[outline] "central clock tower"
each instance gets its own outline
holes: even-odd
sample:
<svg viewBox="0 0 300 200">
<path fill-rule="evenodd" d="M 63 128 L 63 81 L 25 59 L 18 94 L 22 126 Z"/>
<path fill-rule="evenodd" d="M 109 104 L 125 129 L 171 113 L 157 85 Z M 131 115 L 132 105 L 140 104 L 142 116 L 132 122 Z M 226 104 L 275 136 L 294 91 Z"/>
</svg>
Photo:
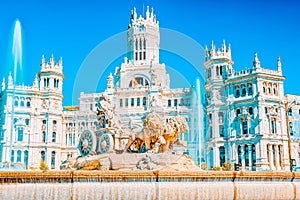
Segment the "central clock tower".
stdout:
<svg viewBox="0 0 300 200">
<path fill-rule="evenodd" d="M 155 64 L 159 63 L 159 48 L 160 38 L 158 21 L 156 20 L 156 16 L 153 12 L 153 8 L 149 12 L 149 5 L 147 8 L 145 19 L 140 15 L 138 18 L 135 7 L 131 12 L 130 22 L 128 26 L 127 37 L 128 59 L 137 64 L 151 64 L 149 63 Z"/>
</svg>

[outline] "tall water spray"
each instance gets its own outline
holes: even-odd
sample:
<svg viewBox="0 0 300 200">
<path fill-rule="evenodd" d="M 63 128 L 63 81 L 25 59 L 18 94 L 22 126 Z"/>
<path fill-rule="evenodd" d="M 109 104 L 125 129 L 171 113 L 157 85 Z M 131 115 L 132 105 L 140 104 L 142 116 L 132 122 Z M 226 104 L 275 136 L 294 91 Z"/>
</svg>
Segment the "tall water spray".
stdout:
<svg viewBox="0 0 300 200">
<path fill-rule="evenodd" d="M 198 77 L 196 80 L 196 108 L 197 118 L 197 122 L 196 126 L 197 126 L 199 132 L 198 133 L 198 163 L 201 164 L 202 160 L 202 153 L 203 141 L 202 139 L 204 131 L 203 130 L 203 108 L 202 103 L 201 92 L 200 81 Z"/>
<path fill-rule="evenodd" d="M 22 70 L 22 41 L 21 28 L 20 21 L 18 20 L 16 20 L 14 25 L 13 40 L 12 45 L 12 49 L 13 67 L 14 65 L 13 72 L 13 90 L 12 99 L 11 104 L 12 102 L 11 116 L 10 143 L 10 159 L 12 156 L 12 147 L 13 141 L 14 119 L 14 109 L 15 89 L 15 85 L 17 77 L 17 73 L 18 69 Z"/>
<path fill-rule="evenodd" d="M 12 54 L 14 63 L 14 67 L 13 71 L 14 77 L 13 81 L 16 82 L 17 77 L 17 73 L 18 69 L 22 70 L 22 37 L 20 21 L 18 20 L 16 20 L 14 26 L 13 40 L 12 47 Z"/>
</svg>

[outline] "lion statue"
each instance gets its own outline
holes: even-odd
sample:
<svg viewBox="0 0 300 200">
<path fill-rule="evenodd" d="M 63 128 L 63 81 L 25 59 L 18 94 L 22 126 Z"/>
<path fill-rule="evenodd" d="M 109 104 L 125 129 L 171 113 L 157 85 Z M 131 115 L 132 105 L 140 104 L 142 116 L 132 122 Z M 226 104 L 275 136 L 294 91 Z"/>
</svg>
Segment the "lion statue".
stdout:
<svg viewBox="0 0 300 200">
<path fill-rule="evenodd" d="M 129 140 L 125 150 L 126 151 L 147 152 L 145 151 L 158 152 L 165 152 L 173 148 L 171 146 L 174 142 L 179 141 L 180 135 L 188 130 L 188 126 L 186 121 L 184 117 L 179 116 L 171 117 L 169 118 L 167 123 L 163 120 L 161 116 L 154 112 L 148 114 L 145 119 L 143 124 L 143 128 L 142 132 L 133 134 Z"/>
</svg>

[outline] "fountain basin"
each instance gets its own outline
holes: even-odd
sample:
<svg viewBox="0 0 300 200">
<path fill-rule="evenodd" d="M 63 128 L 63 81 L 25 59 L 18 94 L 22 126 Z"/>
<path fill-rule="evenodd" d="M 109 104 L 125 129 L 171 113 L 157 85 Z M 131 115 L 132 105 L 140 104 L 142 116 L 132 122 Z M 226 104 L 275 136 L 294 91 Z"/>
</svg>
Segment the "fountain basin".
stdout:
<svg viewBox="0 0 300 200">
<path fill-rule="evenodd" d="M 300 182 L 300 172 L 240 172 L 230 171 L 226 172 L 206 171 L 149 171 L 110 171 L 112 170 L 104 171 L 89 171 L 91 170 L 67 171 L 62 170 L 60 171 L 26 171 L 4 172 L 0 172 L 0 184 L 13 183 L 63 183 L 86 182 L 210 182 L 208 181 L 217 182 L 289 182 Z"/>
</svg>

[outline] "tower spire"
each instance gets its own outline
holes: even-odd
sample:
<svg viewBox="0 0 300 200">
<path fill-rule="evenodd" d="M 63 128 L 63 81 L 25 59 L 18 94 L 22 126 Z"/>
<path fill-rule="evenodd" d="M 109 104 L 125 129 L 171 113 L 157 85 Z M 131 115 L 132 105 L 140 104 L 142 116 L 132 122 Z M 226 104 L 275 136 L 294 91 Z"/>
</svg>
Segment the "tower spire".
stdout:
<svg viewBox="0 0 300 200">
<path fill-rule="evenodd" d="M 223 40 L 222 47 L 222 52 L 224 52 L 225 54 L 226 50 L 226 44 L 225 40 Z"/>
</svg>

